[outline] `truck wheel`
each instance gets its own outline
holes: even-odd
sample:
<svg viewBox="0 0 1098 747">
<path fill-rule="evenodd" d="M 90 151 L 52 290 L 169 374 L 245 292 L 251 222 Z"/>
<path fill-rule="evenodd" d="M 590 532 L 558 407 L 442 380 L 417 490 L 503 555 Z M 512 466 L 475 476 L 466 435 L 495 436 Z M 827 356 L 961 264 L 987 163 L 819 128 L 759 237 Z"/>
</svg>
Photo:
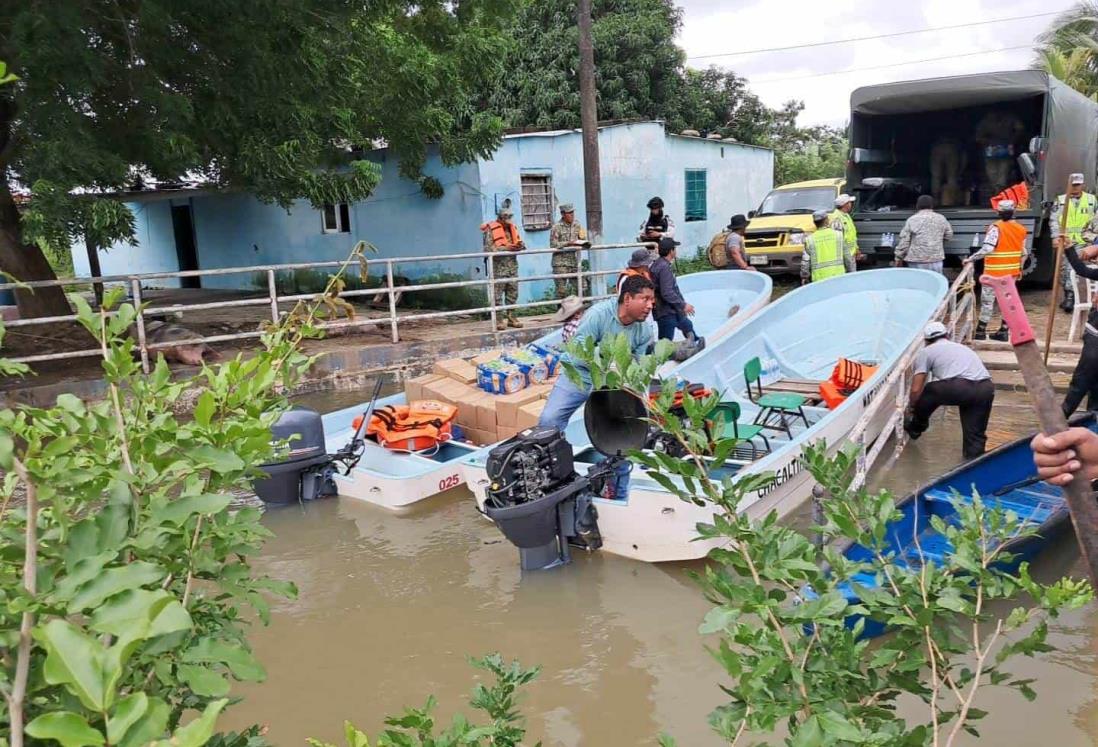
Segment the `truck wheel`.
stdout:
<svg viewBox="0 0 1098 747">
<path fill-rule="evenodd" d="M 1036 240 L 1035 253 L 1037 263 L 1035 269 L 1023 278 L 1023 283 L 1030 287 L 1047 288 L 1052 288 L 1056 258 L 1053 250 L 1051 237 L 1047 227 Z"/>
</svg>

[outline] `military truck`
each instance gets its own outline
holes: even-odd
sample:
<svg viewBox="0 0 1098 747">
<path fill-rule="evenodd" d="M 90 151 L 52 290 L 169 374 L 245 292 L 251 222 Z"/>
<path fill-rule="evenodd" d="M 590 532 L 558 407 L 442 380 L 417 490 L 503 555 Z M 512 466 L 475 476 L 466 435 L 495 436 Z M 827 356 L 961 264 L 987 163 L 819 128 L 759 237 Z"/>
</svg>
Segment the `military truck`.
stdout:
<svg viewBox="0 0 1098 747">
<path fill-rule="evenodd" d="M 946 246 L 947 264 L 956 264 L 981 244 L 988 225 L 996 219 L 990 200 L 1009 187 L 1028 194 L 1028 202 L 1016 214 L 1027 227 L 1035 261 L 1027 266 L 1027 279 L 1045 285 L 1051 282 L 1055 262 L 1048 223 L 1053 200 L 1065 190 L 1070 173 L 1083 172 L 1089 192 L 1094 190 L 1098 159 L 1098 104 L 1043 71 L 1027 70 L 911 81 L 863 87 L 851 94 L 850 153 L 847 169 L 847 188 L 858 196 L 853 216 L 860 250 L 872 264 L 892 261 L 896 241 L 920 194 L 933 194 L 938 208 L 953 225 L 954 237 Z"/>
</svg>

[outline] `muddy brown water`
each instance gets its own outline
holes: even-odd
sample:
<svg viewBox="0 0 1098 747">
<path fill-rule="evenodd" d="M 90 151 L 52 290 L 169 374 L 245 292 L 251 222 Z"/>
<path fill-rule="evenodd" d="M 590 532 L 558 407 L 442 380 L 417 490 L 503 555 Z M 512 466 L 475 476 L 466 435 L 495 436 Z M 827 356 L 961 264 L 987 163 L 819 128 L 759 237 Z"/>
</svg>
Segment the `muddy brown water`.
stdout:
<svg viewBox="0 0 1098 747">
<path fill-rule="evenodd" d="M 568 568 L 522 576 L 515 551 L 474 509 L 470 494 L 462 487 L 428 501 L 402 516 L 345 498 L 268 511 L 262 521 L 275 534 L 256 561 L 257 570 L 298 584 L 299 598 L 274 604 L 272 625 L 256 628 L 250 638 L 269 675 L 263 684 L 237 687 L 234 693 L 245 698 L 222 719 L 226 729 L 263 722 L 276 745 L 301 745 L 310 736 L 341 743 L 342 723 L 348 719 L 373 734 L 381 730 L 383 717 L 437 696 L 440 721 L 467 707 L 469 693 L 481 674 L 467 664 L 466 657 L 496 651 L 543 669 L 523 698 L 531 745 L 539 738 L 547 745 L 652 745 L 661 731 L 670 732 L 683 745 L 721 745 L 705 724 L 708 712 L 722 701 L 722 671 L 705 651 L 697 627 L 709 607 L 687 575 L 700 564 L 642 564 L 603 554 L 578 555 Z M 981 727 L 981 744 L 1082 746 L 1098 743 L 1098 604 L 1051 621 L 1050 641 L 1058 651 L 1014 662 L 1012 672 L 1036 679 L 1037 700 L 1031 704 L 1013 692 L 988 687 L 978 696 L 977 706 L 991 712 Z M 936 416 L 931 430 L 873 477 L 873 485 L 903 493 L 960 461 L 959 425 L 954 412 Z M 1034 420 L 1020 397 L 999 394 L 992 422 L 992 445 L 1033 430 Z M 1034 574 L 1050 580 L 1064 573 L 1083 574 L 1069 534 L 1036 562 Z M 361 393 L 309 396 L 304 404 L 328 410 L 361 402 Z M 807 523 L 807 508 L 792 520 Z"/>
</svg>

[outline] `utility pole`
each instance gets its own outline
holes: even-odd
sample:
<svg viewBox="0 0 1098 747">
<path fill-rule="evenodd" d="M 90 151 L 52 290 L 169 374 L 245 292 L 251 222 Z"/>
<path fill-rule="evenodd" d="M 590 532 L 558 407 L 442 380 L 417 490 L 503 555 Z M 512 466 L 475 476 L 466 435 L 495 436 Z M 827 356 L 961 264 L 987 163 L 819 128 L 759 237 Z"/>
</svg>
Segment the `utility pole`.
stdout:
<svg viewBox="0 0 1098 747">
<path fill-rule="evenodd" d="M 602 235 L 601 179 L 600 174 L 595 75 L 592 33 L 592 0 L 578 0 L 579 61 L 579 76 L 581 99 L 581 114 L 586 216 L 589 239 L 592 243 L 598 243 Z"/>
</svg>

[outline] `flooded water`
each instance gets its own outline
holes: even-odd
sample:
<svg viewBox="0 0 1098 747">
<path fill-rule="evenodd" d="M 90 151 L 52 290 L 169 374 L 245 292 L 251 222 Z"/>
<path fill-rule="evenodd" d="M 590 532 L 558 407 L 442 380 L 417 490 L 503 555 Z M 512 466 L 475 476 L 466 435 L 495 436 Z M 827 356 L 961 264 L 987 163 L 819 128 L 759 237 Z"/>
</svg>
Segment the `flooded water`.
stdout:
<svg viewBox="0 0 1098 747">
<path fill-rule="evenodd" d="M 245 701 L 229 710 L 224 727 L 266 723 L 273 744 L 301 745 L 308 736 L 339 742 L 344 719 L 376 734 L 384 716 L 437 695 L 441 720 L 466 707 L 470 691 L 480 674 L 466 663 L 466 657 L 496 651 L 543 670 L 527 691 L 522 710 L 529 716 L 530 744 L 541 738 L 546 745 L 650 745 L 662 730 L 673 734 L 682 745 L 719 745 L 706 724 L 706 714 L 723 700 L 720 669 L 705 651 L 697 627 L 708 608 L 687 573 L 699 564 L 648 565 L 599 554 L 577 555 L 571 567 L 521 576 L 515 551 L 474 509 L 470 494 L 460 488 L 426 502 L 408 514 L 396 515 L 353 500 L 337 499 L 266 512 L 264 522 L 275 534 L 255 563 L 260 571 L 298 583 L 299 599 L 274 605 L 272 626 L 255 630 L 251 639 L 269 674 L 264 684 L 236 688 Z M 982 744 L 1082 746 L 1098 742 L 1098 606 L 1093 605 L 1052 622 L 1050 641 L 1059 651 L 1015 662 L 1011 671 L 1036 680 L 1037 700 L 1031 704 L 1012 692 L 987 687 L 976 706 L 991 712 L 981 727 Z M 874 477 L 873 485 L 903 493 L 960 461 L 960 428 L 954 411 L 937 416 L 928 433 Z M 992 446 L 1034 429 L 1034 422 L 1021 398 L 999 394 L 992 423 Z M 1083 574 L 1069 534 L 1059 547 L 1040 558 L 1034 573 L 1049 580 L 1067 572 Z M 364 397 L 359 392 L 311 396 L 307 404 L 325 409 L 350 406 Z"/>
</svg>

